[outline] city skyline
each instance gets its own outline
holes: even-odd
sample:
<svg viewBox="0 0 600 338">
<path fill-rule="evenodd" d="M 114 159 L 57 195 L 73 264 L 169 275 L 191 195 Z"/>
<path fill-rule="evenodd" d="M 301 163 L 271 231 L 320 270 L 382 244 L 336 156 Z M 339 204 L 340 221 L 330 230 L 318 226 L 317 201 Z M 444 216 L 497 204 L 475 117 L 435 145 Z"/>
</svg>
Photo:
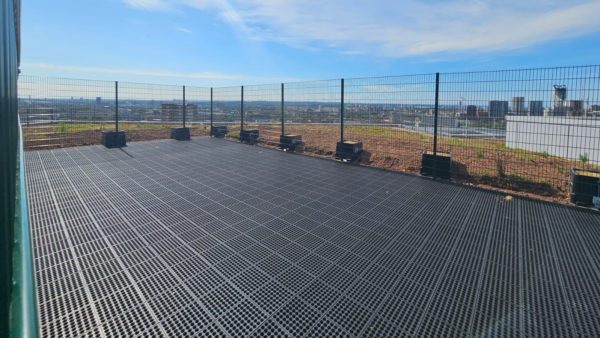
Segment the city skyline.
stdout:
<svg viewBox="0 0 600 338">
<path fill-rule="evenodd" d="M 468 115 L 468 106 L 475 107 L 471 115 L 486 111 L 495 116 L 513 115 L 562 116 L 569 114 L 580 115 L 589 111 L 592 106 L 597 107 L 598 103 L 592 87 L 600 81 L 600 77 L 595 74 L 600 66 L 578 66 L 563 69 L 575 70 L 578 76 L 566 78 L 555 77 L 564 70 L 560 68 L 523 69 L 494 72 L 464 73 L 440 73 L 440 106 L 455 107 Z M 431 106 L 434 98 L 435 74 L 414 75 L 345 79 L 344 97 L 347 104 L 376 105 L 410 105 Z M 279 104 L 281 97 L 281 87 L 285 86 L 285 102 L 323 103 L 337 106 L 341 98 L 341 84 L 340 79 L 258 85 L 218 87 L 213 88 L 215 102 L 233 102 L 241 100 L 242 88 L 245 88 L 244 102 L 271 102 Z M 22 75 L 19 81 L 19 98 L 24 99 L 69 99 L 62 96 L 66 92 L 71 93 L 70 99 L 84 99 L 114 98 L 117 81 L 82 80 Z M 211 88 L 205 87 L 181 86 L 120 82 L 118 87 L 120 100 L 156 101 L 175 102 L 182 99 L 183 87 L 187 88 L 186 94 L 188 102 L 209 100 Z M 523 81 L 522 76 L 535 76 L 532 80 Z M 453 89 L 458 83 L 462 87 L 460 91 Z M 542 75 L 549 77 L 545 79 L 536 78 Z"/>
</svg>

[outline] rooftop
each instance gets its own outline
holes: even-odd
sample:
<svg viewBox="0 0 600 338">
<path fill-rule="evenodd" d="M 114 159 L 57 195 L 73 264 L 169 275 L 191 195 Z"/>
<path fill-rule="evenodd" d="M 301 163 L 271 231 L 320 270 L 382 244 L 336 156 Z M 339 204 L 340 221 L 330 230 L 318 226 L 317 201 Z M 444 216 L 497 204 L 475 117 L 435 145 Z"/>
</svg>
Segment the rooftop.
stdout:
<svg viewBox="0 0 600 338">
<path fill-rule="evenodd" d="M 600 248 L 600 215 L 587 210 L 518 197 L 511 199 L 500 193 L 372 168 L 337 163 L 333 161 L 203 137 L 185 143 L 171 140 L 131 143 L 121 150 L 94 146 L 25 152 L 25 164 L 41 331 L 44 336 L 116 335 L 295 336 L 392 336 L 403 335 L 438 336 L 461 335 L 600 336 Z"/>
</svg>

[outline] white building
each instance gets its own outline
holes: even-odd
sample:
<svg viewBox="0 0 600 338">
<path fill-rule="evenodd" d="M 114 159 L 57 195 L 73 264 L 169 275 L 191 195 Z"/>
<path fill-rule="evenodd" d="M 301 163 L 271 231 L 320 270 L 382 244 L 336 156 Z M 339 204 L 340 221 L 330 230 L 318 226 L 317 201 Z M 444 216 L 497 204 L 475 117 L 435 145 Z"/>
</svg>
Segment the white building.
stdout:
<svg viewBox="0 0 600 338">
<path fill-rule="evenodd" d="M 549 154 L 571 160 L 578 161 L 580 156 L 586 154 L 590 163 L 600 164 L 600 119 L 571 117 L 545 116 L 507 116 L 506 137 L 506 146 L 511 148 L 522 149 L 537 152 L 545 152 Z"/>
</svg>

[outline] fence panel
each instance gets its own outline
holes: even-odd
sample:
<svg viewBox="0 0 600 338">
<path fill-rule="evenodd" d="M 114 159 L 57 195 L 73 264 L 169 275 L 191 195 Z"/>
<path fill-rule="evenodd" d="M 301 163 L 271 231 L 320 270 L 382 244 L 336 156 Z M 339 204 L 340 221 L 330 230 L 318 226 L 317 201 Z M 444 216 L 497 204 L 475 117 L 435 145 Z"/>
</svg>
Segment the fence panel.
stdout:
<svg viewBox="0 0 600 338">
<path fill-rule="evenodd" d="M 123 82 L 119 82 L 119 129 L 126 130 L 127 142 L 170 138 L 170 128 L 181 127 L 183 116 L 183 86 L 147 84 Z"/>
<path fill-rule="evenodd" d="M 419 172 L 422 151 L 432 149 L 433 139 L 433 109 L 435 93 L 435 74 L 421 74 L 423 75 L 345 79 L 344 139 L 362 141 L 364 150 L 361 163 L 404 171 Z"/>
<path fill-rule="evenodd" d="M 190 128 L 190 132 L 191 136 L 206 136 L 210 135 L 210 88 L 186 86 L 186 126 Z"/>
<path fill-rule="evenodd" d="M 340 120 L 341 80 L 331 80 L 285 83 L 284 94 L 285 103 L 284 107 L 285 133 L 301 135 L 304 143 L 304 152 L 320 155 L 331 155 L 335 152 L 336 142 L 340 140 Z"/>
<path fill-rule="evenodd" d="M 269 145 L 277 145 L 279 141 L 279 137 L 281 133 L 281 84 L 270 84 L 266 85 L 258 85 L 244 86 L 244 129 L 259 129 L 259 142 L 265 143 Z"/>
<path fill-rule="evenodd" d="M 571 167 L 597 168 L 599 163 L 600 108 L 598 104 L 600 70 L 598 66 L 572 67 L 440 74 L 439 150 L 452 152 L 452 159 L 455 164 L 452 172 L 455 177 L 503 188 L 550 196 L 567 196 L 569 173 Z"/>
<path fill-rule="evenodd" d="M 64 147 L 97 144 L 101 143 L 101 131 L 114 129 L 115 101 L 115 82 L 107 81 L 82 80 L 21 75 L 18 80 L 19 108 L 19 113 L 23 127 L 24 150 L 48 149 Z"/>
<path fill-rule="evenodd" d="M 568 183 L 571 168 L 598 169 L 600 162 L 600 66 L 586 66 L 440 74 L 438 119 L 434 116 L 435 74 L 346 79 L 344 83 L 344 139 L 362 141 L 364 151 L 360 163 L 415 173 L 419 171 L 422 151 L 433 150 L 434 125 L 437 120 L 438 151 L 452 153 L 452 176 L 459 180 L 557 198 L 567 198 L 570 189 Z M 302 137 L 305 153 L 327 156 L 334 155 L 336 143 L 341 139 L 341 79 L 288 83 L 284 85 L 284 115 L 281 121 L 282 84 L 244 86 L 244 103 L 240 86 L 213 89 L 213 115 L 210 115 L 210 88 L 186 87 L 186 121 L 193 136 L 208 135 L 211 118 L 214 126 L 227 126 L 229 138 L 239 139 L 242 108 L 245 129 L 259 129 L 262 144 L 278 144 L 283 121 L 285 134 L 296 134 Z M 101 143 L 101 130 L 114 130 L 115 108 L 115 83 L 111 81 L 78 80 L 21 75 L 19 79 L 19 112 L 23 126 L 24 146 L 26 150 L 97 144 Z M 170 128 L 183 125 L 183 86 L 154 85 L 121 82 L 119 86 L 119 129 L 125 129 L 128 141 L 170 138 Z"/>
<path fill-rule="evenodd" d="M 230 138 L 239 139 L 240 134 L 241 112 L 241 86 L 236 86 L 230 87 L 213 88 L 213 126 L 227 126 L 227 137 Z"/>
</svg>

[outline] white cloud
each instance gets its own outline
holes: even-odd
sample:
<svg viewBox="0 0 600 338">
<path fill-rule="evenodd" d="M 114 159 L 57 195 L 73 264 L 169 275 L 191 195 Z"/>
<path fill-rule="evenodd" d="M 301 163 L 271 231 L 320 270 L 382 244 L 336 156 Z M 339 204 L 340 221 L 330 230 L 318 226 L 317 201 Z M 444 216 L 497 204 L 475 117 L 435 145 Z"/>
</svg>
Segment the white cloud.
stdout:
<svg viewBox="0 0 600 338">
<path fill-rule="evenodd" d="M 179 26 L 175 26 L 174 28 L 179 31 L 185 33 L 190 34 L 194 33 L 192 31 L 186 28 Z"/>
<path fill-rule="evenodd" d="M 126 3 L 132 7 L 137 8 L 148 10 L 155 10 L 162 11 L 167 10 L 171 8 L 170 4 L 166 1 L 160 0 L 122 0 Z"/>
<path fill-rule="evenodd" d="M 381 0 L 329 0 L 173 0 L 168 3 L 164 0 L 123 0 L 132 6 L 152 10 L 166 10 L 184 6 L 214 11 L 226 22 L 232 25 L 238 33 L 249 39 L 263 41 L 276 41 L 298 47 L 313 48 L 323 47 L 336 49 L 345 54 L 371 54 L 394 57 L 423 55 L 447 52 L 459 52 L 509 50 L 600 31 L 600 20 L 596 19 L 600 11 L 600 0 L 572 0 L 568 1 L 546 0 L 532 1 L 510 0 L 459 0 L 455 1 Z"/>
<path fill-rule="evenodd" d="M 143 76 L 163 77 L 180 78 L 203 79 L 234 80 L 242 79 L 242 76 L 208 72 L 194 73 L 183 73 L 158 70 L 141 70 L 137 69 L 115 68 L 85 67 L 59 65 L 43 63 L 23 63 L 22 68 L 30 67 L 55 70 L 88 73 L 100 73 L 123 74 Z"/>
</svg>

